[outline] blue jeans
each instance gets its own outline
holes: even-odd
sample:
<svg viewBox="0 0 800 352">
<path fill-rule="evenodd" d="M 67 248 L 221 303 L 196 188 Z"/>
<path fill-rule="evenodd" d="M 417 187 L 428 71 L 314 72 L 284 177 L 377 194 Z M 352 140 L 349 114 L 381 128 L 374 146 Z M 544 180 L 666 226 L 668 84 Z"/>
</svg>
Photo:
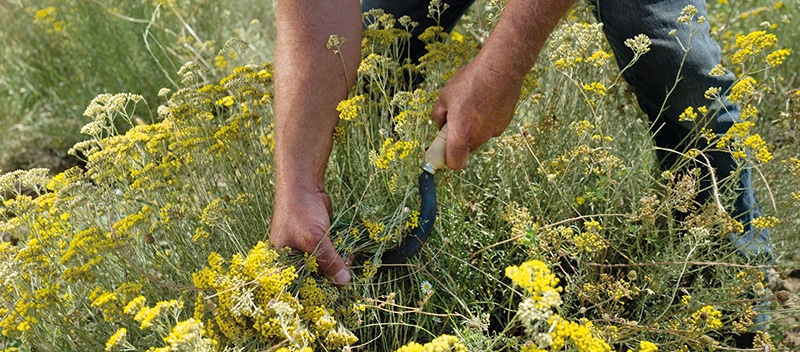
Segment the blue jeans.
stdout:
<svg viewBox="0 0 800 352">
<path fill-rule="evenodd" d="M 640 58 L 636 64 L 622 74 L 635 91 L 640 107 L 649 117 L 655 142 L 658 147 L 657 156 L 662 169 L 670 169 L 679 159 L 679 155 L 668 150 L 683 152 L 691 148 L 703 148 L 695 138 L 700 126 L 709 128 L 721 137 L 740 117 L 738 105 L 728 102 L 720 106 L 711 106 L 703 94 L 709 87 L 720 87 L 724 93 L 734 84 L 734 75 L 729 72 L 720 78 L 709 75 L 712 68 L 721 62 L 720 47 L 710 35 L 708 22 L 692 24 L 699 29 L 691 41 L 691 49 L 686 53 L 674 37 L 669 36 L 670 30 L 677 30 L 676 35 L 685 46 L 689 37 L 689 25 L 676 23 L 682 9 L 688 5 L 694 5 L 699 11 L 695 18 L 706 15 L 706 0 L 588 0 L 594 7 L 596 17 L 603 23 L 603 29 L 621 69 L 633 58 L 632 50 L 624 45 L 624 40 L 645 33 L 652 41 L 651 50 Z M 726 180 L 737 196 L 732 209 L 728 209 L 733 217 L 742 223 L 745 229 L 742 234 L 730 234 L 730 239 L 747 258 L 772 260 L 772 248 L 769 244 L 769 231 L 755 229 L 750 222 L 762 214 L 752 185 L 752 172 L 748 166 L 734 174 L 740 165 L 729 152 L 708 152 L 707 156 L 718 180 Z M 390 0 L 363 0 L 362 11 L 379 8 L 397 17 L 407 15 L 421 24 L 414 30 L 409 57 L 415 60 L 425 53 L 424 44 L 415 38 L 423 29 L 436 24 L 434 20 L 427 17 L 427 0 L 406 1 Z M 440 24 L 449 32 L 457 21 L 472 4 L 474 0 L 446 0 L 450 7 L 442 15 Z M 679 116 L 688 107 L 706 106 L 716 113 L 702 121 L 679 121 Z M 702 204 L 711 196 L 710 188 L 711 182 L 707 168 L 700 165 L 706 176 L 701 179 L 702 190 L 696 200 Z M 667 97 L 679 75 L 681 79 Z"/>
</svg>

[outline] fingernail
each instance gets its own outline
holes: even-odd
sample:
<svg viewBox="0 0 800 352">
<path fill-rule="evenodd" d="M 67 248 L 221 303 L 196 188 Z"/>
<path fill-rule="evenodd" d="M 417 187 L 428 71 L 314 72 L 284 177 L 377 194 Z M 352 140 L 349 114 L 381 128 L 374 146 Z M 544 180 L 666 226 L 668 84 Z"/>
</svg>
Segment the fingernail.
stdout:
<svg viewBox="0 0 800 352">
<path fill-rule="evenodd" d="M 343 268 L 333 277 L 333 281 L 337 283 L 346 283 L 350 281 L 351 279 L 351 275 L 348 269 L 344 268 Z"/>
</svg>

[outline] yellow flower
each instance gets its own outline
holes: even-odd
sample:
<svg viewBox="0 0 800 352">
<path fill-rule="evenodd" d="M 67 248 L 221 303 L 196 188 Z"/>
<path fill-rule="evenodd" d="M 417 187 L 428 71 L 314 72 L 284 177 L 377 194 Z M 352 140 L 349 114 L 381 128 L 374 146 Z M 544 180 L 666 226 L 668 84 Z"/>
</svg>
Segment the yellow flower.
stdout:
<svg viewBox="0 0 800 352">
<path fill-rule="evenodd" d="M 657 345 L 653 343 L 648 341 L 642 340 L 641 342 L 640 340 L 639 352 L 654 352 L 658 351 L 658 347 Z"/>
<path fill-rule="evenodd" d="M 592 82 L 592 83 L 584 85 L 584 90 L 588 92 L 593 92 L 599 95 L 604 96 L 606 95 L 606 88 L 602 83 L 596 82 Z"/>
<path fill-rule="evenodd" d="M 735 46 L 738 50 L 731 56 L 731 62 L 735 64 L 739 64 L 768 48 L 774 47 L 777 43 L 777 38 L 774 34 L 769 34 L 764 31 L 755 31 L 745 35 L 737 36 Z"/>
<path fill-rule="evenodd" d="M 698 116 L 693 107 L 689 106 L 679 115 L 679 121 L 694 121 L 697 117 Z"/>
<path fill-rule="evenodd" d="M 545 263 L 537 260 L 532 260 L 523 263 L 519 266 L 510 266 L 505 269 L 505 276 L 511 279 L 512 282 L 526 291 L 534 301 L 536 307 L 542 309 L 547 309 L 554 306 L 560 305 L 561 301 L 559 293 L 563 290 L 562 287 L 556 287 L 559 280 L 550 270 Z"/>
<path fill-rule="evenodd" d="M 765 229 L 770 228 L 774 226 L 780 222 L 778 218 L 771 216 L 762 216 L 752 220 L 752 225 L 758 229 L 762 230 Z"/>
<path fill-rule="evenodd" d="M 727 74 L 727 72 L 723 66 L 721 65 L 723 64 L 716 64 L 708 74 L 714 77 L 719 77 L 723 76 Z"/>
<path fill-rule="evenodd" d="M 791 49 L 779 49 L 767 55 L 766 62 L 771 66 L 776 66 L 781 65 L 784 61 L 791 53 Z"/>
<path fill-rule="evenodd" d="M 743 101 L 743 99 L 752 95 L 755 91 L 755 87 L 757 83 L 755 79 L 751 77 L 745 77 L 734 84 L 728 97 L 732 102 L 738 102 Z"/>
<path fill-rule="evenodd" d="M 467 348 L 454 336 L 448 335 L 441 335 L 430 342 L 423 345 L 415 342 L 411 342 L 399 348 L 396 352 L 468 352 Z"/>
<path fill-rule="evenodd" d="M 336 110 L 340 112 L 339 117 L 341 120 L 350 121 L 358 117 L 363 109 L 362 105 L 365 99 L 364 95 L 358 95 L 349 99 L 341 101 L 337 105 Z"/>
<path fill-rule="evenodd" d="M 232 106 L 234 104 L 234 100 L 232 96 L 226 96 L 220 99 L 215 102 L 215 105 L 218 105 L 228 107 Z"/>
<path fill-rule="evenodd" d="M 703 330 L 707 329 L 711 330 L 716 329 L 722 327 L 722 323 L 720 319 L 722 315 L 720 311 L 709 305 L 703 307 L 699 310 L 693 313 L 688 320 L 691 325 L 695 328 Z"/>
<path fill-rule="evenodd" d="M 127 333 L 127 329 L 123 327 L 117 330 L 108 340 L 106 344 L 105 351 L 113 351 L 125 342 Z"/>
<path fill-rule="evenodd" d="M 370 158 L 371 162 L 380 169 L 388 169 L 391 162 L 399 160 L 408 157 L 418 146 L 418 141 L 399 141 L 395 142 L 393 138 L 387 138 L 382 144 L 380 152 L 371 151 Z"/>
</svg>

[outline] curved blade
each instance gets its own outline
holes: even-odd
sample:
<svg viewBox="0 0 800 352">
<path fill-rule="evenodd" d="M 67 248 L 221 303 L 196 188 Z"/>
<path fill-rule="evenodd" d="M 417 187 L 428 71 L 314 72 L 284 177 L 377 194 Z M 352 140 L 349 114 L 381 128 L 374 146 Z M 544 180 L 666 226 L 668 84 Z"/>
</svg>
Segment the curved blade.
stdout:
<svg viewBox="0 0 800 352">
<path fill-rule="evenodd" d="M 418 180 L 421 202 L 418 226 L 412 230 L 412 232 L 404 238 L 403 242 L 399 246 L 388 252 L 384 253 L 382 260 L 384 264 L 399 264 L 405 262 L 407 258 L 415 254 L 427 239 L 432 231 L 436 216 L 436 192 L 435 188 L 434 175 L 427 171 L 423 171 Z"/>
</svg>

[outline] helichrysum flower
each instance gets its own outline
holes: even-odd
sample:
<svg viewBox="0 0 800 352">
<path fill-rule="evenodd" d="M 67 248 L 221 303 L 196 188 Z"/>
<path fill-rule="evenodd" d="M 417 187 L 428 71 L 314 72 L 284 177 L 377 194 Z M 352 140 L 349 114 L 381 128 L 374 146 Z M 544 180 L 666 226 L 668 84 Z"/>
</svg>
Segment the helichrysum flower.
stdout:
<svg viewBox="0 0 800 352">
<path fill-rule="evenodd" d="M 632 38 L 627 39 L 624 41 L 624 45 L 632 49 L 635 55 L 640 55 L 649 52 L 650 46 L 652 43 L 650 39 L 646 34 L 640 34 Z"/>
<path fill-rule="evenodd" d="M 771 66 L 776 66 L 781 65 L 784 61 L 791 53 L 791 49 L 779 49 L 767 55 L 766 62 Z"/>
<path fill-rule="evenodd" d="M 163 338 L 164 342 L 168 344 L 170 351 L 183 351 L 210 352 L 216 350 L 215 343 L 211 340 L 203 337 L 203 324 L 190 317 L 188 320 L 182 321 L 175 325 L 169 335 Z"/>
<path fill-rule="evenodd" d="M 638 352 L 654 352 L 658 351 L 658 347 L 657 345 L 653 343 L 648 341 L 642 340 L 641 342 L 640 340 L 639 348 Z"/>
<path fill-rule="evenodd" d="M 563 289 L 557 286 L 559 279 L 550 270 L 545 263 L 537 260 L 523 262 L 520 266 L 510 266 L 506 268 L 505 273 L 506 277 L 510 278 L 512 282 L 526 291 L 535 302 L 538 307 L 547 308 L 560 305 L 561 301 L 559 293 Z"/>
<path fill-rule="evenodd" d="M 441 335 L 430 342 L 423 345 L 415 342 L 411 342 L 399 348 L 396 352 L 468 352 L 467 348 L 455 337 L 450 335 Z"/>
<path fill-rule="evenodd" d="M 125 343 L 127 334 L 127 328 L 120 328 L 110 337 L 106 343 L 105 351 L 115 351 L 119 348 Z"/>
<path fill-rule="evenodd" d="M 686 23 L 690 21 L 698 12 L 698 10 L 695 6 L 691 5 L 687 5 L 687 6 L 683 8 L 679 17 L 678 18 L 677 23 Z"/>
<path fill-rule="evenodd" d="M 773 216 L 762 216 L 752 220 L 752 225 L 758 229 L 765 229 L 770 228 L 774 226 L 780 222 L 781 221 L 777 218 Z"/>
<path fill-rule="evenodd" d="M 690 106 L 689 105 L 679 116 L 679 121 L 694 121 L 697 117 L 697 113 L 696 113 L 694 108 Z"/>
<path fill-rule="evenodd" d="M 721 312 L 712 306 L 708 305 L 703 307 L 699 310 L 693 313 L 689 319 L 688 317 L 688 322 L 696 328 L 703 330 L 711 330 L 716 329 L 722 327 L 721 316 Z"/>
<path fill-rule="evenodd" d="M 344 100 L 338 103 L 336 110 L 340 112 L 339 117 L 341 120 L 350 121 L 358 117 L 363 109 L 362 105 L 365 99 L 365 95 L 357 95 L 349 99 Z"/>
<path fill-rule="evenodd" d="M 592 83 L 584 85 L 584 90 L 588 92 L 593 92 L 599 95 L 604 96 L 606 95 L 606 88 L 602 83 L 598 82 L 592 82 Z"/>
<path fill-rule="evenodd" d="M 756 31 L 743 35 L 737 36 L 735 46 L 738 50 L 731 56 L 731 62 L 735 64 L 739 64 L 761 52 L 769 48 L 776 46 L 777 42 L 777 38 L 774 34 L 769 34 L 764 31 Z"/>
<path fill-rule="evenodd" d="M 709 73 L 709 75 L 713 76 L 714 77 L 719 77 L 723 76 L 727 74 L 727 72 L 722 64 L 718 64 L 713 67 Z"/>
<path fill-rule="evenodd" d="M 728 97 L 732 102 L 738 102 L 742 101 L 747 97 L 752 96 L 753 93 L 755 93 L 755 88 L 757 83 L 755 79 L 751 77 L 745 77 L 734 84 Z"/>
</svg>

